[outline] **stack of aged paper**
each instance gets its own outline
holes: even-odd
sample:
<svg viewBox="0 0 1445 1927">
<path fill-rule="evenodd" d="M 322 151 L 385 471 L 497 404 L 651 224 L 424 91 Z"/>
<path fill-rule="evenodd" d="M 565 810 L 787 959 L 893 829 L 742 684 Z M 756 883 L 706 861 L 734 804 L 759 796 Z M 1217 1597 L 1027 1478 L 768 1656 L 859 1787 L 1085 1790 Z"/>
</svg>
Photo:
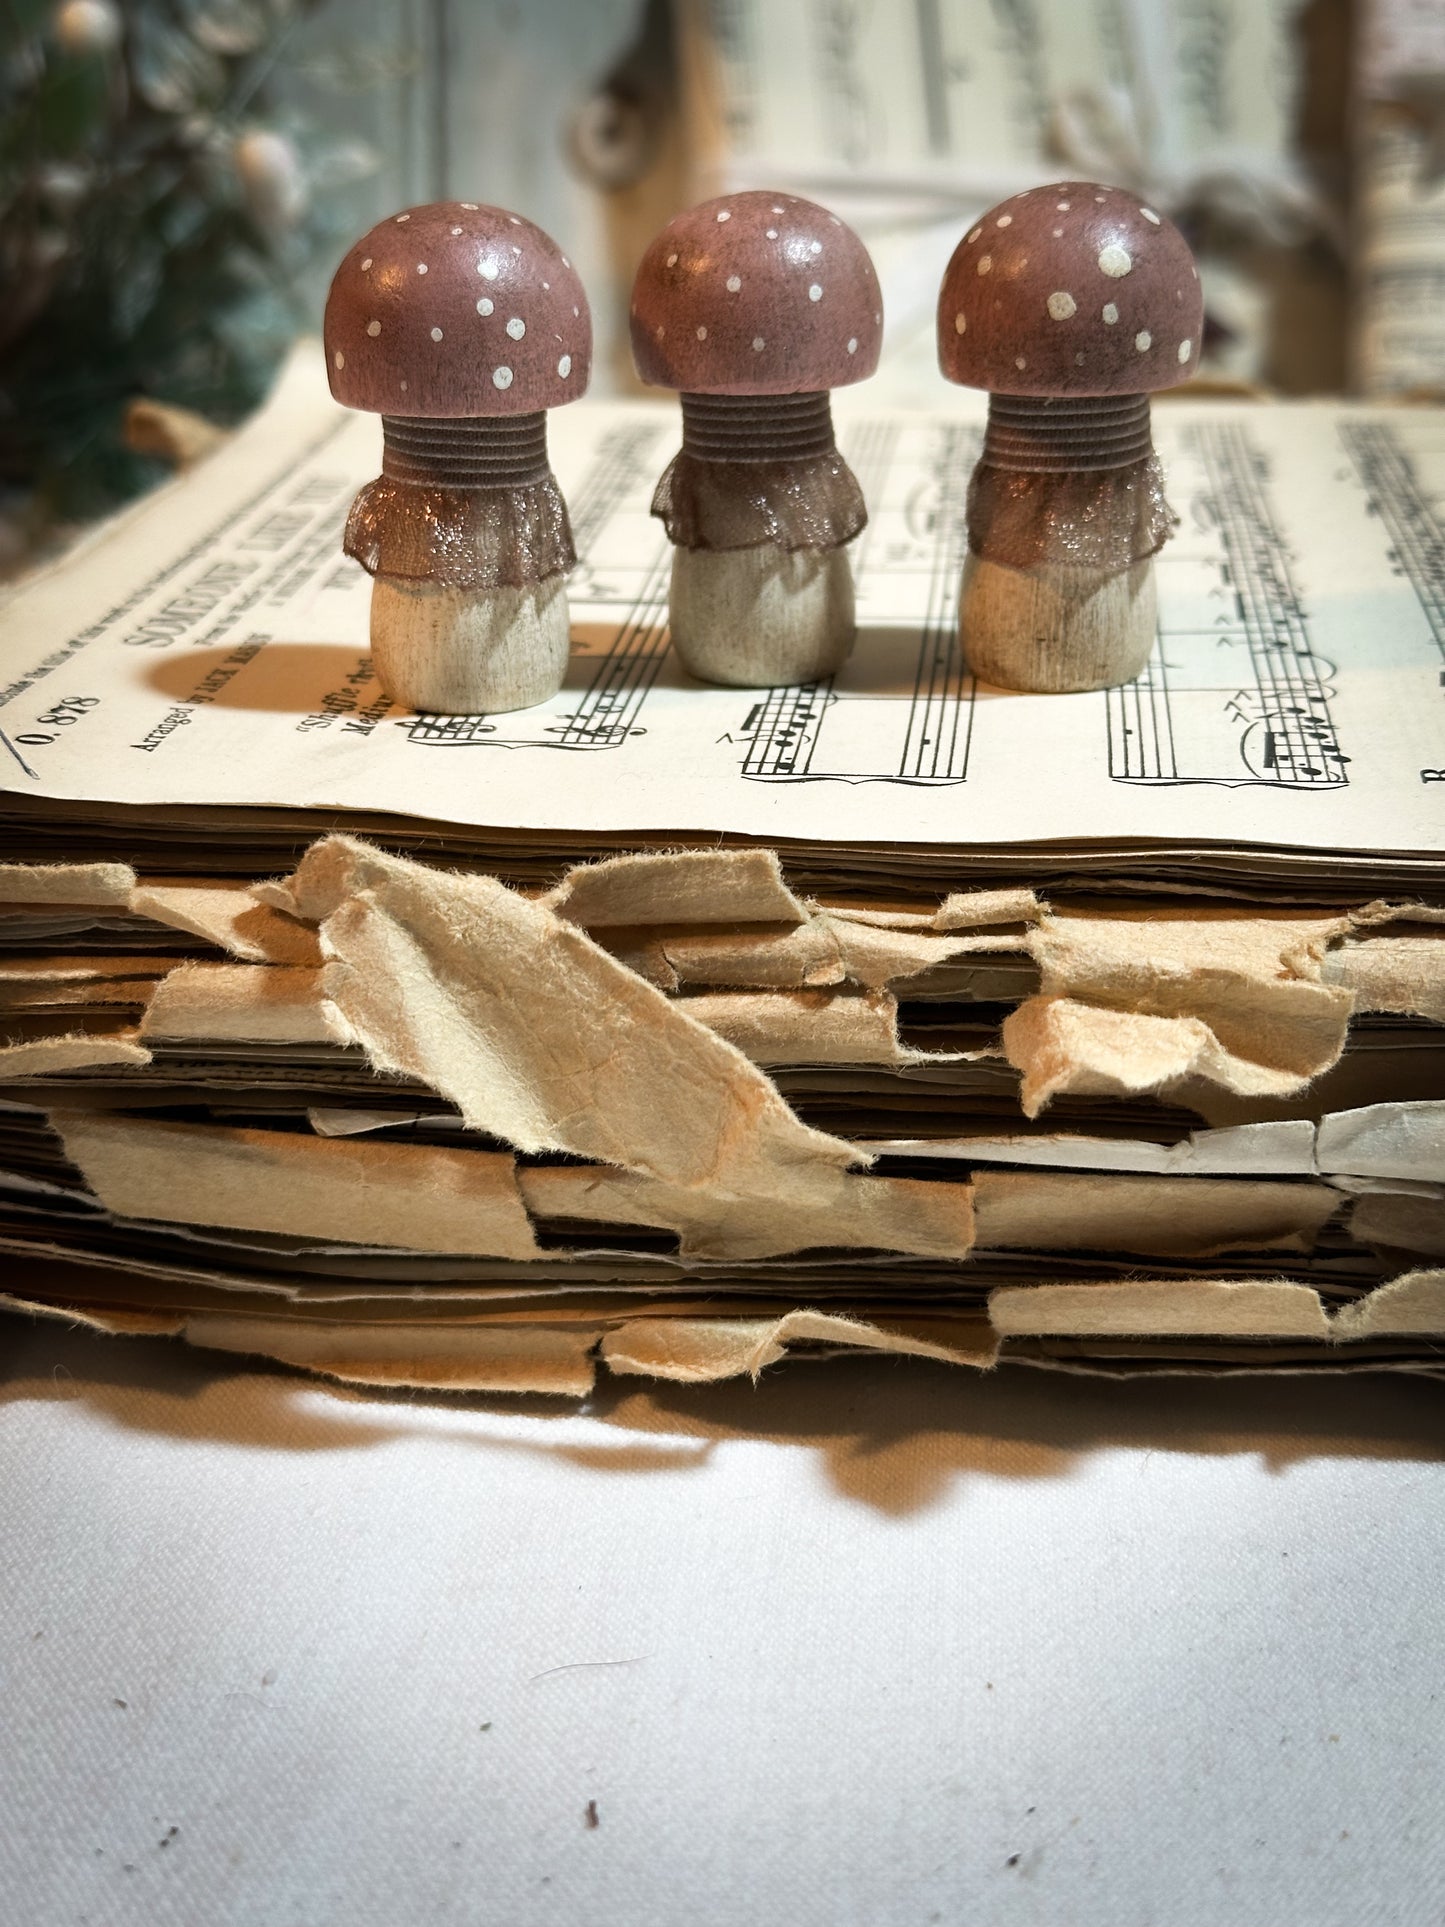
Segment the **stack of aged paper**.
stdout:
<svg viewBox="0 0 1445 1927">
<path fill-rule="evenodd" d="M 564 693 L 540 709 L 496 718 L 419 717 L 391 710 L 366 659 L 367 579 L 338 552 L 345 506 L 376 465 L 375 423 L 336 412 L 304 353 L 267 411 L 204 468 L 111 527 L 0 610 L 0 1022 L 0 1241 L 9 1300 L 120 1331 L 169 1331 L 358 1381 L 582 1391 L 606 1368 L 701 1380 L 759 1368 L 784 1353 L 867 1346 L 985 1365 L 999 1356 L 1070 1369 L 1439 1367 L 1445 1335 L 1445 422 L 1437 412 L 1179 403 L 1157 422 L 1181 532 L 1160 558 L 1160 646 L 1137 684 L 1095 696 L 1030 698 L 973 686 L 953 632 L 965 489 L 981 425 L 966 396 L 934 414 L 846 413 L 841 434 L 873 509 L 858 551 L 860 646 L 835 681 L 753 693 L 691 685 L 666 649 L 667 540 L 646 507 L 677 430 L 666 407 L 581 405 L 554 418 L 554 458 L 576 522 L 575 657 Z"/>
</svg>

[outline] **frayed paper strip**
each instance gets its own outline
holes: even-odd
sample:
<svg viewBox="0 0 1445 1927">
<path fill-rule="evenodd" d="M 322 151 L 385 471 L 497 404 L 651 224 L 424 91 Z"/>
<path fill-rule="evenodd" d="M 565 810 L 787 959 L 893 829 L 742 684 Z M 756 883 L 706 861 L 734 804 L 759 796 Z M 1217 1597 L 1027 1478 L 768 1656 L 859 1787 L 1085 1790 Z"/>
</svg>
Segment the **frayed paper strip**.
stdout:
<svg viewBox="0 0 1445 1927">
<path fill-rule="evenodd" d="M 1331 1328 L 1317 1292 L 1306 1286 L 1284 1282 L 1190 1280 L 1068 1285 L 1011 1286 L 994 1289 L 988 1301 L 989 1320 L 1002 1336 L 1172 1336 L 1329 1338 Z"/>
<path fill-rule="evenodd" d="M 808 913 L 785 883 L 777 855 L 768 849 L 748 849 L 688 850 L 630 855 L 574 867 L 542 901 L 546 908 L 585 929 L 645 924 L 801 923 Z"/>
<path fill-rule="evenodd" d="M 637 1319 L 603 1335 L 600 1356 L 612 1372 L 688 1382 L 710 1382 L 746 1374 L 756 1380 L 764 1369 L 785 1356 L 790 1345 L 805 1344 L 836 1349 L 919 1356 L 986 1369 L 997 1360 L 998 1340 L 984 1319 L 941 1321 L 935 1326 L 873 1323 L 802 1308 L 778 1318 L 755 1320 Z"/>
<path fill-rule="evenodd" d="M 133 1026 L 113 1031 L 70 1033 L 0 1046 L 0 1083 L 38 1078 L 74 1070 L 139 1067 L 151 1063 L 151 1052 L 138 1041 L 138 1032 Z"/>
<path fill-rule="evenodd" d="M 338 1009 L 323 993 L 321 968 L 199 962 L 177 966 L 160 985 L 141 1024 L 142 1034 L 152 1041 L 346 1045 L 353 1041 L 351 1031 Z"/>
<path fill-rule="evenodd" d="M 801 1124 L 765 1076 L 737 1051 L 551 911 L 487 877 L 440 874 L 345 838 L 330 838 L 310 851 L 288 886 L 272 886 L 298 916 L 318 923 L 328 964 L 323 983 L 378 1069 L 419 1079 L 455 1104 L 467 1125 L 529 1152 L 562 1151 L 726 1198 L 799 1197 L 859 1161 L 853 1147 Z"/>
<path fill-rule="evenodd" d="M 630 1173 L 578 1167 L 537 1167 L 518 1170 L 521 1193 L 533 1218 L 546 1223 L 648 1226 L 678 1235 L 682 1262 L 718 1260 L 755 1261 L 809 1249 L 874 1249 L 919 1256 L 964 1259 L 973 1244 L 972 1191 L 967 1184 L 946 1184 L 836 1172 L 813 1172 L 805 1183 L 739 1198 L 665 1184 Z"/>
<path fill-rule="evenodd" d="M 196 1125 L 95 1111 L 56 1111 L 50 1119 L 92 1191 L 108 1209 L 123 1217 L 240 1229 L 409 1250 L 526 1259 L 540 1256 L 509 1155 L 381 1141 L 318 1138 L 306 1134 Z"/>
<path fill-rule="evenodd" d="M 247 962 L 300 966 L 319 964 L 320 950 L 314 931 L 257 900 L 251 890 L 224 883 L 168 884 L 147 881 L 132 889 L 127 904 L 133 913 L 201 938 L 239 960 Z"/>
<path fill-rule="evenodd" d="M 980 1250 L 1052 1250 L 1085 1249 L 1128 1252 L 1157 1257 L 1204 1257 L 1232 1249 L 1310 1251 L 1324 1225 L 1342 1204 L 1338 1193 L 1321 1183 L 1219 1178 L 1115 1175 L 1098 1176 L 1081 1173 L 978 1171 L 973 1180 L 976 1243 Z"/>
<path fill-rule="evenodd" d="M 128 865 L 110 863 L 26 865 L 0 863 L 0 908 L 16 904 L 125 909 L 137 878 Z"/>
</svg>

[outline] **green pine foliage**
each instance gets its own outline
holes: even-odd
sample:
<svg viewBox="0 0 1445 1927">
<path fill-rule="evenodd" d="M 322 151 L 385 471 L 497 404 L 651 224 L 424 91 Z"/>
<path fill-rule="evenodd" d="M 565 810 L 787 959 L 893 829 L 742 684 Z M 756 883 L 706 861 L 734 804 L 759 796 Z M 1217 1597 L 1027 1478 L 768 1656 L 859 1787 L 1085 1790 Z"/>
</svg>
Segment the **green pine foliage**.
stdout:
<svg viewBox="0 0 1445 1927">
<path fill-rule="evenodd" d="M 303 22 L 324 0 L 9 0 L 0 21 L 0 487 L 34 522 L 68 521 L 102 512 L 155 478 L 157 465 L 127 449 L 122 433 L 123 407 L 137 395 L 182 404 L 223 423 L 255 406 L 297 326 L 296 277 L 314 251 L 337 238 L 318 191 L 366 165 L 356 151 L 316 146 L 303 122 L 276 119 L 275 80 Z"/>
</svg>

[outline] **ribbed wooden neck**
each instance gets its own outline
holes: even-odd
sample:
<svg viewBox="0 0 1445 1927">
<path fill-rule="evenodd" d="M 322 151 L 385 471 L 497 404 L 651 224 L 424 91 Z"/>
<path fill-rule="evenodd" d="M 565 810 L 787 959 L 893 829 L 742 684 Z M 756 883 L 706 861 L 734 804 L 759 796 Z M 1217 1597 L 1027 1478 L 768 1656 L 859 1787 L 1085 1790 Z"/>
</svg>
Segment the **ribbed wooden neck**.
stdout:
<svg viewBox="0 0 1445 1927">
<path fill-rule="evenodd" d="M 1146 458 L 1152 451 L 1148 394 L 1075 398 L 1050 398 L 991 394 L 983 458 L 991 466 L 1025 472 L 1060 473 L 1123 468 Z"/>
<path fill-rule="evenodd" d="M 716 462 L 766 462 L 801 459 L 831 453 L 835 445 L 828 391 L 780 396 L 719 396 L 682 393 L 683 451 L 698 458 Z"/>
<path fill-rule="evenodd" d="M 383 416 L 384 441 L 383 473 L 392 480 L 427 485 L 467 488 L 510 488 L 527 486 L 546 479 L 549 473 L 545 412 L 492 419 L 420 419 Z"/>
</svg>

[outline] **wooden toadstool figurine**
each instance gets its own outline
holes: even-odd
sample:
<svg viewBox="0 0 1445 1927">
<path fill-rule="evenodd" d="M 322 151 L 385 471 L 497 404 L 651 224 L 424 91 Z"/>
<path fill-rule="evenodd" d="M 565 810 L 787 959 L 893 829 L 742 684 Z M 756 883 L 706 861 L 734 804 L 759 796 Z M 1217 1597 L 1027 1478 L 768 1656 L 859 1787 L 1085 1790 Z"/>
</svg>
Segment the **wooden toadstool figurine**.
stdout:
<svg viewBox="0 0 1445 1927">
<path fill-rule="evenodd" d="M 1071 181 L 1029 190 L 992 209 L 960 242 L 944 275 L 938 310 L 939 365 L 949 380 L 990 390 L 987 436 L 968 491 L 968 548 L 960 604 L 961 637 L 971 667 L 980 678 L 1004 687 L 1045 692 L 1096 689 L 1128 681 L 1143 670 L 1157 628 L 1152 558 L 1177 523 L 1164 498 L 1162 472 L 1151 441 L 1149 393 L 1185 382 L 1197 369 L 1203 317 L 1199 279 L 1188 246 L 1174 225 L 1126 190 Z"/>
<path fill-rule="evenodd" d="M 643 381 L 681 391 L 683 447 L 659 482 L 652 506 L 674 545 L 671 593 L 671 637 L 687 670 L 702 679 L 739 686 L 775 686 L 826 676 L 845 662 L 855 640 L 854 587 L 845 547 L 868 519 L 859 484 L 835 445 L 829 390 L 866 378 L 876 368 L 882 331 L 882 300 L 876 273 L 861 240 L 835 216 L 810 201 L 783 193 L 743 192 L 706 202 L 677 217 L 650 243 L 635 278 L 631 308 L 632 353 Z"/>
<path fill-rule="evenodd" d="M 325 310 L 324 343 L 331 390 L 339 403 L 383 416 L 383 473 L 356 496 L 343 545 L 372 574 L 371 643 L 376 672 L 388 695 L 412 708 L 462 714 L 518 709 L 544 700 L 559 689 L 570 653 L 564 577 L 576 560 L 566 508 L 548 462 L 545 411 L 577 398 L 587 387 L 591 354 L 591 317 L 580 279 L 554 241 L 535 225 L 505 210 L 470 202 L 445 202 L 411 208 L 379 223 L 350 249 L 333 278 Z"/>
</svg>

